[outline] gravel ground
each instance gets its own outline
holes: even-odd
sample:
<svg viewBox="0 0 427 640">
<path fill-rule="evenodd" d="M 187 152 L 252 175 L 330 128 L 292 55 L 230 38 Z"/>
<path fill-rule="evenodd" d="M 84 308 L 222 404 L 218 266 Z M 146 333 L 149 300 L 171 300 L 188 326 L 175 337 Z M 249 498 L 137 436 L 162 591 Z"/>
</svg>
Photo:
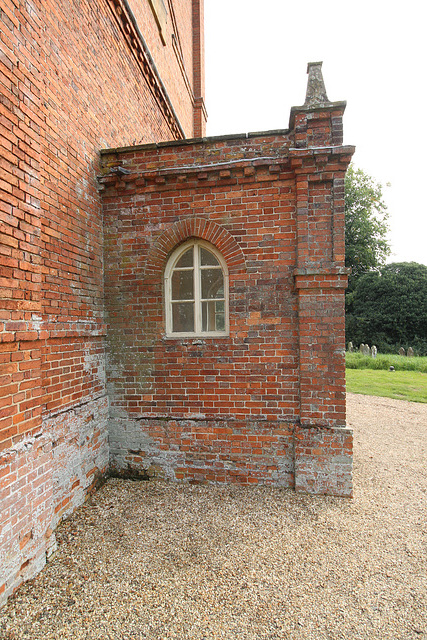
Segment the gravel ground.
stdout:
<svg viewBox="0 0 427 640">
<path fill-rule="evenodd" d="M 59 550 L 40 576 L 21 587 L 0 612 L 0 639 L 100 639 L 129 640 L 158 639 L 231 640 L 288 639 L 292 640 L 427 639 L 427 522 L 426 515 L 427 483 L 427 405 L 348 394 L 348 423 L 355 433 L 355 496 L 353 500 L 299 494 L 282 489 L 175 485 L 158 482 L 134 482 L 113 479 L 58 529 Z"/>
</svg>

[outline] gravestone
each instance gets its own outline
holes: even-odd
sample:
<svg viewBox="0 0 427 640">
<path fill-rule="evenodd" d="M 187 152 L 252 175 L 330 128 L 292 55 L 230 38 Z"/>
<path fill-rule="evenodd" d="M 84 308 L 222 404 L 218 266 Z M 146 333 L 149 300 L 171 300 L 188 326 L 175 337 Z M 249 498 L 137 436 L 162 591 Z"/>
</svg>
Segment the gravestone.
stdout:
<svg viewBox="0 0 427 640">
<path fill-rule="evenodd" d="M 409 347 L 407 353 L 407 357 L 412 357 L 414 356 L 414 352 L 412 348 L 413 347 Z"/>
<path fill-rule="evenodd" d="M 348 352 L 352 353 L 354 350 L 353 343 L 350 341 L 348 344 Z"/>
<path fill-rule="evenodd" d="M 371 349 L 371 356 L 374 358 L 376 358 L 377 354 L 377 348 L 374 344 Z"/>
<path fill-rule="evenodd" d="M 371 351 L 369 346 L 370 345 L 366 344 L 364 346 L 364 355 L 369 356 L 371 355 Z"/>
<path fill-rule="evenodd" d="M 405 350 L 402 346 L 399 350 L 399 355 L 401 356 L 405 356 L 406 354 Z"/>
<path fill-rule="evenodd" d="M 359 352 L 363 354 L 364 352 L 365 344 L 363 343 L 361 343 L 359 347 Z"/>
</svg>

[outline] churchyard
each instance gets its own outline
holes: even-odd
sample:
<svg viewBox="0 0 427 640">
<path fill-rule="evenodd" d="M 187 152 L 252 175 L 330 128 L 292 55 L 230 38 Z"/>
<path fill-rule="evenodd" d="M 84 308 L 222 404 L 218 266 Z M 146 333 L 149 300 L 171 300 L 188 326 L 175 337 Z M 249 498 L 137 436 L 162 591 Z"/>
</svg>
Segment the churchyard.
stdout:
<svg viewBox="0 0 427 640">
<path fill-rule="evenodd" d="M 360 352 L 346 352 L 346 387 L 348 392 L 370 395 L 427 403 L 427 357 L 423 357 L 388 354 L 378 354 L 374 357 Z"/>
</svg>

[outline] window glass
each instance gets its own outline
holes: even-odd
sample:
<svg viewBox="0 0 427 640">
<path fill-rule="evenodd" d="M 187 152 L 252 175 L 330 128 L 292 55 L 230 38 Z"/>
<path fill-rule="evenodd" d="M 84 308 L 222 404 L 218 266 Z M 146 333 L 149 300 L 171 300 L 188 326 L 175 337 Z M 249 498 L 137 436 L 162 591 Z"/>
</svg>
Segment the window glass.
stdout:
<svg viewBox="0 0 427 640">
<path fill-rule="evenodd" d="M 188 270 L 177 270 L 173 271 L 172 276 L 172 300 L 193 300 L 193 269 Z"/>
<path fill-rule="evenodd" d="M 200 250 L 201 260 L 201 264 L 202 266 L 211 265 L 216 265 L 220 266 L 218 261 L 216 257 L 209 251 L 203 247 L 201 247 Z"/>
<path fill-rule="evenodd" d="M 224 298 L 223 274 L 220 268 L 216 269 L 209 269 L 211 268 L 201 270 L 201 295 L 202 299 Z"/>
<path fill-rule="evenodd" d="M 173 332 L 194 332 L 194 303 L 172 303 L 172 316 L 173 314 L 172 328 Z"/>
<path fill-rule="evenodd" d="M 176 268 L 188 267 L 192 267 L 193 265 L 193 256 L 194 252 L 193 248 L 191 248 L 184 252 L 182 256 L 179 259 L 176 265 Z"/>
<path fill-rule="evenodd" d="M 202 331 L 225 331 L 225 324 L 224 301 L 202 301 Z"/>
</svg>

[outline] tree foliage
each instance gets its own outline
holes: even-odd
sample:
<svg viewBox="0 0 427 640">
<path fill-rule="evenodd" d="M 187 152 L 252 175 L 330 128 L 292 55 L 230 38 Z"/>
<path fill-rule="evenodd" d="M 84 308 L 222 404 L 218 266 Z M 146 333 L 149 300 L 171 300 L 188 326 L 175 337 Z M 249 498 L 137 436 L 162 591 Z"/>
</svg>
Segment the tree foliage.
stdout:
<svg viewBox="0 0 427 640">
<path fill-rule="evenodd" d="M 381 267 L 390 253 L 390 247 L 387 239 L 388 227 L 387 221 L 388 216 L 387 208 L 383 200 L 382 187 L 361 169 L 355 169 L 351 164 L 345 177 L 345 192 L 346 266 L 351 268 L 351 273 L 349 277 L 349 291 L 352 291 L 358 278 L 364 274 Z"/>
<path fill-rule="evenodd" d="M 352 308 L 346 319 L 347 331 L 346 338 L 357 345 L 361 343 L 375 344 L 382 352 L 396 351 L 401 345 L 405 348 L 412 346 L 419 355 L 427 355 L 427 266 L 413 262 L 408 263 L 392 263 L 384 266 L 377 272 L 370 272 L 357 279 L 352 297 Z"/>
</svg>

